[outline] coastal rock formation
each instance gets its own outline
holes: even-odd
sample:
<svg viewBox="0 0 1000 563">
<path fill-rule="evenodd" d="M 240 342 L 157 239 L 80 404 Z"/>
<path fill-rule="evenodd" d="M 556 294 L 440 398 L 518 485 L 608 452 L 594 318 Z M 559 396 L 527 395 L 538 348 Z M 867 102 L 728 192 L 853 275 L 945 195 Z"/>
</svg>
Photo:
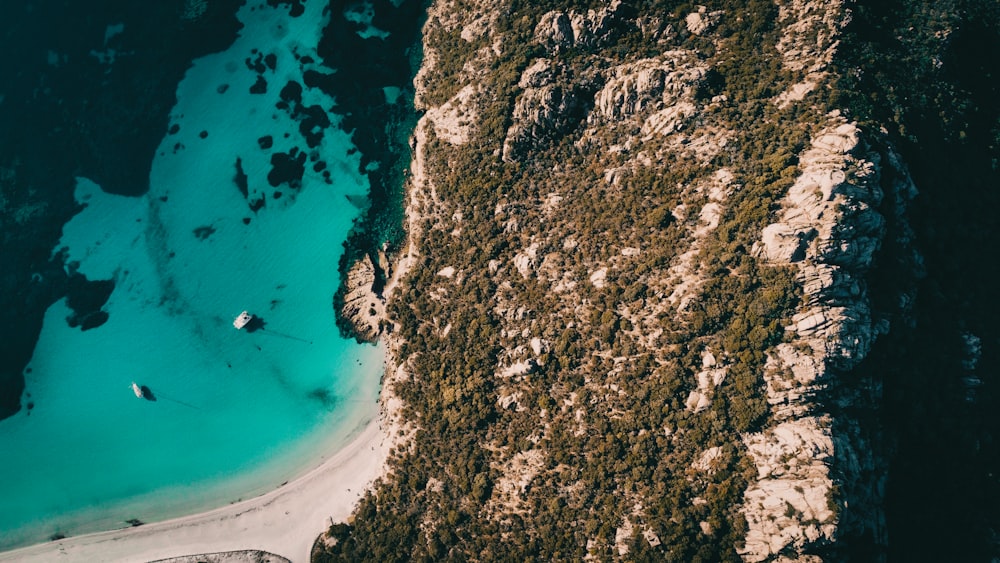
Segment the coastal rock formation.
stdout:
<svg viewBox="0 0 1000 563">
<path fill-rule="evenodd" d="M 381 322 L 385 317 L 385 302 L 383 297 L 375 292 L 376 274 L 375 267 L 369 258 L 365 256 L 355 262 L 349 270 L 344 284 L 345 290 L 341 298 L 338 292 L 338 300 L 342 299 L 342 303 L 335 307 L 339 314 L 350 323 L 355 336 L 363 341 L 375 341 L 382 332 Z"/>
<path fill-rule="evenodd" d="M 740 552 L 746 561 L 763 561 L 790 548 L 801 554 L 805 545 L 815 546 L 834 541 L 837 528 L 836 508 L 841 499 L 835 498 L 830 470 L 834 449 L 829 416 L 813 416 L 815 396 L 831 369 L 848 369 L 865 357 L 879 328 L 873 324 L 863 277 L 881 240 L 883 221 L 876 209 L 882 198 L 874 162 L 879 159 L 860 145 L 858 127 L 835 114 L 799 158 L 800 175 L 789 189 L 777 222 L 764 228 L 756 251 L 773 263 L 795 264 L 804 290 L 805 308 L 792 317 L 788 330 L 796 336 L 791 344 L 781 344 L 771 353 L 765 373 L 768 399 L 776 425 L 743 438 L 758 470 L 757 480 L 745 492 L 743 509 L 749 528 L 745 545 Z"/>
<path fill-rule="evenodd" d="M 389 528 L 404 539 L 391 556 L 430 559 L 459 554 L 490 558 L 729 560 L 818 562 L 820 552 L 836 558 L 845 538 L 864 537 L 884 545 L 882 438 L 851 416 L 877 407 L 878 381 L 847 384 L 839 376 L 856 369 L 890 327 L 887 315 L 872 304 L 868 282 L 889 241 L 908 238 L 905 214 L 913 190 L 904 167 L 881 136 L 844 116 L 821 94 L 835 87 L 831 65 L 847 15 L 842 4 L 788 0 L 743 13 L 731 10 L 639 11 L 619 3 L 586 12 L 482 0 L 432 2 L 424 32 L 424 62 L 416 78 L 416 108 L 424 113 L 413 137 L 414 163 L 408 190 L 408 273 L 385 308 L 407 377 L 396 389 L 418 431 L 393 466 L 398 472 L 361 505 L 365 518 L 337 531 L 332 551 L 347 560 Z"/>
<path fill-rule="evenodd" d="M 197 555 L 174 557 L 149 562 L 151 563 L 290 563 L 289 559 L 268 552 L 256 550 L 243 550 L 241 551 L 235 551 L 201 554 Z"/>
<path fill-rule="evenodd" d="M 883 464 L 869 439 L 862 436 L 854 422 L 844 417 L 834 420 L 820 401 L 836 400 L 857 409 L 872 408 L 871 399 L 841 387 L 836 377 L 853 369 L 868 355 L 875 339 L 889 330 L 888 322 L 872 312 L 865 276 L 873 266 L 884 239 L 886 221 L 879 210 L 887 187 L 896 206 L 889 208 L 904 246 L 911 235 L 905 219 L 905 205 L 917 192 L 892 151 L 878 152 L 865 142 L 858 127 L 834 112 L 799 158 L 800 175 L 789 189 L 777 222 L 765 227 L 755 251 L 771 263 L 795 265 L 803 293 L 803 303 L 787 328 L 793 340 L 771 350 L 764 375 L 774 426 L 743 438 L 758 469 L 758 479 L 745 493 L 743 510 L 749 525 L 746 544 L 740 553 L 747 561 L 762 561 L 790 549 L 798 553 L 834 542 L 841 533 L 870 533 L 875 542 L 886 542 L 881 504 L 884 475 L 876 475 Z M 901 304 L 912 300 L 905 287 L 900 287 Z M 882 178 L 883 167 L 887 167 L 893 180 L 887 183 Z M 844 510 L 849 500 L 857 505 L 849 513 Z M 851 514 L 845 526 L 840 513 Z"/>
</svg>

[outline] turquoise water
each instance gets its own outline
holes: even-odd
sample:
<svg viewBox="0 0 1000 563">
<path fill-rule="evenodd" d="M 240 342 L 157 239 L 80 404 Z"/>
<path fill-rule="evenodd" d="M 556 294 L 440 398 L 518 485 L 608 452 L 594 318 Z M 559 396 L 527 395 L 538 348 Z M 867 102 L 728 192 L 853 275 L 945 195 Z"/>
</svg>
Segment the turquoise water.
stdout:
<svg viewBox="0 0 1000 563">
<path fill-rule="evenodd" d="M 131 517 L 149 522 L 209 508 L 264 492 L 316 465 L 375 411 L 382 350 L 338 337 L 331 300 L 339 281 L 337 268 L 343 242 L 359 210 L 351 201 L 365 201 L 368 188 L 348 138 L 333 125 L 315 152 L 331 171 L 330 184 L 307 162 L 301 189 L 273 188 L 267 182 L 271 152 L 307 148 L 296 121 L 274 106 L 287 80 L 302 82 L 302 68 L 294 55 L 313 57 L 324 21 L 323 4 L 310 2 L 299 19 L 258 2 L 242 8 L 240 18 L 246 27 L 230 50 L 197 60 L 179 87 L 171 121 L 181 129 L 165 137 L 152 167 L 149 193 L 140 199 L 108 195 L 87 179 L 78 179 L 76 199 L 87 206 L 65 226 L 61 246 L 89 279 L 115 279 L 116 287 L 104 309 L 111 315 L 106 324 L 85 332 L 66 324 L 70 311 L 62 300 L 49 308 L 25 382 L 32 407 L 0 423 L 0 549 L 42 541 L 57 533 L 70 535 L 122 526 Z M 255 49 L 276 55 L 276 69 L 262 72 L 269 86 L 265 95 L 248 93 L 258 76 L 243 62 Z M 266 194 L 266 206 L 254 214 L 233 181 L 237 156 L 247 174 L 250 194 Z M 232 319 L 246 308 L 267 323 L 257 332 L 235 331 Z M 306 88 L 302 102 L 330 109 L 335 101 Z M 135 398 L 131 381 L 147 386 L 158 399 L 154 402 Z M 271 134 L 275 146 L 263 151 L 256 138 Z"/>
</svg>

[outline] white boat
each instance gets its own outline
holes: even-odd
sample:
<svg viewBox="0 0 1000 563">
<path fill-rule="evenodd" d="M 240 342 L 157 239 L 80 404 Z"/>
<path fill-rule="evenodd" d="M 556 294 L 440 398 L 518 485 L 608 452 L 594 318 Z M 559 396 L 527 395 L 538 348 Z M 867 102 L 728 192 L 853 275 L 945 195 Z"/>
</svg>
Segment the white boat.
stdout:
<svg viewBox="0 0 1000 563">
<path fill-rule="evenodd" d="M 247 311 L 243 311 L 233 322 L 233 326 L 238 330 L 243 328 L 253 319 L 253 315 L 249 314 Z"/>
<path fill-rule="evenodd" d="M 131 386 L 131 387 L 133 391 L 137 398 L 144 398 L 144 394 L 142 389 L 137 383 L 133 382 L 132 381 Z"/>
</svg>

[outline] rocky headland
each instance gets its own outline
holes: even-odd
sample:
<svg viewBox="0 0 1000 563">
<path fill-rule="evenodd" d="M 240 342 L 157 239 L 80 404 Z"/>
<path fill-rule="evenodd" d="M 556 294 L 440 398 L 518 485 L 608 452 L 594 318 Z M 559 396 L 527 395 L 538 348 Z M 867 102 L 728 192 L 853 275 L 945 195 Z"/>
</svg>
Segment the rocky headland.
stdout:
<svg viewBox="0 0 1000 563">
<path fill-rule="evenodd" d="M 907 162 L 908 141 L 891 128 L 902 124 L 872 110 L 867 92 L 843 89 L 880 71 L 866 42 L 877 17 L 852 3 L 795 0 L 675 7 L 626 2 L 531 6 L 498 0 L 456 1 L 432 1 L 423 30 L 423 60 L 415 79 L 415 108 L 422 113 L 413 137 L 412 174 L 407 178 L 406 241 L 389 294 L 355 291 L 345 312 L 369 339 L 381 331 L 394 350 L 393 396 L 411 437 L 390 461 L 391 473 L 364 498 L 351 523 L 333 527 L 318 560 L 457 557 L 627 560 L 631 559 L 785 561 L 883 560 L 893 554 L 892 506 L 887 505 L 899 440 L 881 414 L 894 392 L 895 371 L 877 368 L 888 335 L 913 333 L 918 288 L 927 274 L 912 219 L 920 181 Z M 981 388 L 982 340 L 975 334 L 965 338 L 965 388 Z M 373 254 L 351 268 L 352 287 L 373 286 L 382 256 Z"/>
</svg>

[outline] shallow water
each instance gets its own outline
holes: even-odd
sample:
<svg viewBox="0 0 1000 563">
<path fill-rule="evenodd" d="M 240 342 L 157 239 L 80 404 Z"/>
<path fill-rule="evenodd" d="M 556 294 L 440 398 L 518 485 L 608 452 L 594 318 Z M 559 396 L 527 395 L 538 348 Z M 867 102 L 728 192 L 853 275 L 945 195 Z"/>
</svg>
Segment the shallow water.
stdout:
<svg viewBox="0 0 1000 563">
<path fill-rule="evenodd" d="M 63 300 L 50 307 L 26 377 L 26 409 L 0 423 L 0 549 L 42 541 L 57 533 L 69 535 L 123 526 L 131 518 L 149 522 L 213 507 L 268 490 L 315 465 L 375 413 L 382 351 L 338 337 L 332 305 L 342 244 L 359 209 L 348 201 L 364 201 L 368 187 L 348 138 L 334 126 L 327 128 L 315 155 L 331 171 L 329 184 L 308 160 L 301 188 L 268 185 L 271 153 L 297 148 L 310 151 L 289 112 L 274 107 L 287 80 L 302 82 L 303 67 L 294 54 L 313 57 L 323 22 L 322 3 L 309 3 L 303 16 L 291 19 L 286 10 L 253 3 L 239 13 L 245 28 L 230 50 L 196 60 L 179 87 L 171 121 L 180 131 L 165 137 L 152 168 L 149 193 L 139 199 L 108 195 L 87 179 L 79 178 L 75 197 L 87 207 L 66 225 L 60 246 L 88 279 L 114 279 L 116 286 L 104 309 L 110 316 L 106 324 L 84 332 L 66 323 L 71 312 Z M 268 83 L 266 94 L 248 93 L 258 76 L 244 64 L 254 49 L 276 56 L 276 66 L 261 73 Z M 250 196 L 265 195 L 265 206 L 253 213 L 234 181 L 238 156 L 248 177 Z M 253 332 L 234 330 L 232 320 L 244 308 L 262 318 L 265 327 Z M 307 87 L 302 102 L 330 109 L 335 101 Z M 149 388 L 156 401 L 137 399 L 130 387 L 132 381 Z M 271 134 L 275 146 L 264 151 L 256 139 Z"/>
</svg>

